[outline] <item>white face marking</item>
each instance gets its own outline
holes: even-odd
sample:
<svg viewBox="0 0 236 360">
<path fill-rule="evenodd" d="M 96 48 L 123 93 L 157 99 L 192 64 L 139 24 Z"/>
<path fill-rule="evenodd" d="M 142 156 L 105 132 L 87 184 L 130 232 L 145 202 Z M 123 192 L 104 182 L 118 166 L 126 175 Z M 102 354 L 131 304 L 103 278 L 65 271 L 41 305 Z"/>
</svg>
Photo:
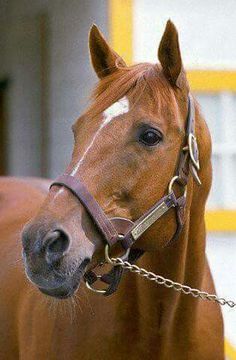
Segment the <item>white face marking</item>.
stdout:
<svg viewBox="0 0 236 360">
<path fill-rule="evenodd" d="M 75 175 L 75 174 L 78 170 L 80 166 L 83 162 L 86 156 L 92 147 L 99 134 L 100 134 L 103 128 L 107 125 L 115 118 L 119 116 L 128 112 L 129 110 L 129 102 L 126 96 L 120 99 L 120 100 L 113 104 L 103 112 L 103 120 L 99 128 L 92 139 L 91 143 L 89 145 L 85 151 L 83 155 L 75 167 L 70 175 Z"/>
<path fill-rule="evenodd" d="M 103 126 L 103 127 L 109 123 L 112 119 L 123 114 L 127 113 L 129 110 L 129 102 L 127 98 L 125 97 L 124 97 L 118 101 L 105 110 L 103 114 L 104 115 L 104 119 L 102 124 Z"/>
</svg>

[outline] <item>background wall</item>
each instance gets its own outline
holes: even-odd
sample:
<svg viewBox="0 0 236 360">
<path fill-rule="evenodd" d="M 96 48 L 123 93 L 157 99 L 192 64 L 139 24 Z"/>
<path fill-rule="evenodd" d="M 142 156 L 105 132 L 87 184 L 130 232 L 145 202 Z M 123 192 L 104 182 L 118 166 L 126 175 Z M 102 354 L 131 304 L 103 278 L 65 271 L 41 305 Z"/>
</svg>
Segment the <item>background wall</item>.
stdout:
<svg viewBox="0 0 236 360">
<path fill-rule="evenodd" d="M 184 63 L 187 68 L 215 69 L 230 68 L 235 70 L 236 60 L 236 45 L 235 41 L 236 21 L 236 4 L 234 0 L 219 1 L 209 0 L 197 0 L 199 1 L 179 0 L 175 1 L 169 0 L 162 1 L 144 0 L 133 0 L 133 27 L 134 35 L 138 33 L 140 36 L 134 36 L 133 40 L 133 52 L 135 61 L 156 61 L 157 52 L 154 44 L 157 44 L 161 37 L 166 22 L 169 18 L 174 22 L 178 29 L 181 42 L 181 49 Z"/>
<path fill-rule="evenodd" d="M 87 42 L 89 29 L 93 22 L 98 24 L 106 35 L 108 35 L 108 8 L 106 0 L 68 1 L 50 0 L 26 1 L 11 0 L 9 1 L 0 1 L 0 11 L 1 15 L 0 38 L 1 51 L 0 62 L 0 79 L 9 78 L 9 84 L 6 99 L 7 118 L 8 174 L 37 176 L 41 175 L 53 177 L 61 173 L 69 158 L 73 142 L 70 127 L 87 103 L 90 90 L 96 79 L 90 67 Z"/>
</svg>

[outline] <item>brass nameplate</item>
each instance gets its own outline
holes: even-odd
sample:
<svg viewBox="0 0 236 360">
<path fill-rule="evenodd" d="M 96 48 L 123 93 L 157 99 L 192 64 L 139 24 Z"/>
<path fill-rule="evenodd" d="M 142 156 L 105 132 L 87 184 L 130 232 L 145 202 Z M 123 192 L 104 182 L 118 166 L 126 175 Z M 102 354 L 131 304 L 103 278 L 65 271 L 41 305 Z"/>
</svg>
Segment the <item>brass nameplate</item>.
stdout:
<svg viewBox="0 0 236 360">
<path fill-rule="evenodd" d="M 137 240 L 150 226 L 166 212 L 169 208 L 165 203 L 166 202 L 162 202 L 159 206 L 154 209 L 131 231 L 132 237 L 133 235 L 134 240 Z"/>
</svg>

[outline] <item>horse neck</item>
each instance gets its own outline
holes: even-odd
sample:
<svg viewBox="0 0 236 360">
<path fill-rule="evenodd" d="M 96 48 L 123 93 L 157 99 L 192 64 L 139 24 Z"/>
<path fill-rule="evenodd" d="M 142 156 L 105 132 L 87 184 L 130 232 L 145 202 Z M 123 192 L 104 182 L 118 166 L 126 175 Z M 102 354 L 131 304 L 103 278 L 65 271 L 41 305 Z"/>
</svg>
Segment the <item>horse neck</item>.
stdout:
<svg viewBox="0 0 236 360">
<path fill-rule="evenodd" d="M 206 241 L 205 222 L 204 217 L 206 200 L 211 186 L 212 171 L 210 157 L 211 159 L 211 140 L 209 131 L 204 119 L 200 114 L 198 106 L 195 107 L 196 121 L 196 130 L 200 152 L 201 173 L 200 175 L 202 184 L 200 187 L 196 185 L 192 177 L 190 176 L 187 188 L 188 199 L 186 206 L 186 221 L 178 239 L 172 244 L 154 253 L 146 253 L 140 262 L 141 266 L 151 271 L 173 280 L 177 282 L 186 284 L 194 288 L 201 288 L 202 286 L 204 273 L 206 269 L 206 258 L 205 253 Z M 143 280 L 146 286 L 145 291 L 152 291 L 151 298 L 155 298 L 163 302 L 171 304 L 179 298 L 179 294 L 173 290 L 158 286 L 154 287 L 147 280 Z M 180 297 L 187 300 L 190 299 L 191 307 L 193 302 L 190 296 Z M 139 279 L 135 279 L 140 283 Z"/>
<path fill-rule="evenodd" d="M 183 283 L 195 288 L 201 288 L 203 280 L 205 265 L 205 235 L 204 208 L 192 207 L 188 216 L 184 227 L 178 239 L 172 245 L 157 252 L 147 253 L 139 260 L 139 265 L 148 270 L 178 282 Z M 173 321 L 174 317 L 185 316 L 189 318 L 188 321 L 193 320 L 197 312 L 197 302 L 190 296 L 181 295 L 172 289 L 168 289 L 162 286 L 154 284 L 145 279 L 142 279 L 136 275 L 131 276 L 127 275 L 125 279 L 121 299 L 125 302 L 129 293 L 132 300 L 131 309 L 141 309 L 144 320 L 151 315 L 154 321 L 153 326 L 156 326 L 157 320 L 159 325 L 168 327 L 170 332 L 170 325 Z M 181 313 L 184 307 L 184 315 Z M 142 325 L 145 330 L 145 324 Z M 196 309 L 194 312 L 194 305 Z"/>
</svg>

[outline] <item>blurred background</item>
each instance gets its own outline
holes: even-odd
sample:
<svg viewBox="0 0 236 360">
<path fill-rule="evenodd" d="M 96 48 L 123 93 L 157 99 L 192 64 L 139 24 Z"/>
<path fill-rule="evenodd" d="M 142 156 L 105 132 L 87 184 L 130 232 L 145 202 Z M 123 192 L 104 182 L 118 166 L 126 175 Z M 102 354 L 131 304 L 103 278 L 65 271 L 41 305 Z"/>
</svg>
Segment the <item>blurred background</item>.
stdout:
<svg viewBox="0 0 236 360">
<path fill-rule="evenodd" d="M 62 172 L 69 160 L 73 144 L 71 126 L 88 103 L 90 91 L 96 82 L 96 78 L 90 66 L 88 51 L 88 31 L 93 22 L 97 24 L 115 49 L 128 63 L 144 61 L 157 62 L 157 48 L 167 21 L 170 17 L 178 28 L 183 59 L 192 90 L 198 99 L 211 131 L 213 142 L 213 157 L 214 179 L 206 215 L 208 234 L 207 250 L 217 286 L 217 294 L 236 299 L 235 279 L 236 275 L 236 265 L 233 257 L 236 252 L 236 51 L 236 0 L 217 1 L 213 0 L 159 0 L 71 0 L 67 1 L 57 0 L 0 0 L 0 175 L 55 177 Z M 236 310 L 224 309 L 227 357 L 236 360 Z"/>
</svg>

